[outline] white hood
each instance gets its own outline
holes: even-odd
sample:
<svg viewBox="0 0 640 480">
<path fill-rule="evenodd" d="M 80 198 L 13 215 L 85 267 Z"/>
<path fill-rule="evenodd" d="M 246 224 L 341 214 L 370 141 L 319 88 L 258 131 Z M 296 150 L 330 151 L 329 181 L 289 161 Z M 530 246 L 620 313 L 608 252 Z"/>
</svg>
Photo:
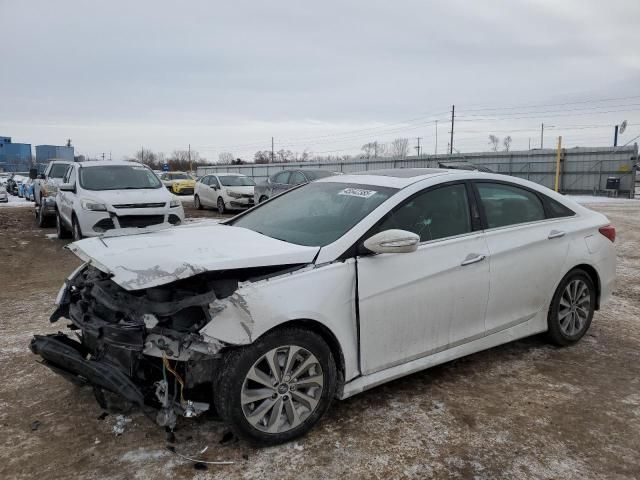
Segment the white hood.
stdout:
<svg viewBox="0 0 640 480">
<path fill-rule="evenodd" d="M 116 237 L 99 237 L 81 240 L 68 246 L 78 257 L 106 273 L 112 274 L 113 281 L 127 290 L 135 290 L 157 286 L 205 272 L 241 268 L 312 263 L 320 248 L 295 245 L 268 237 L 248 229 L 204 222 L 198 224 L 167 228 L 159 231 Z"/>
<path fill-rule="evenodd" d="M 82 196 L 93 200 L 113 205 L 135 203 L 150 203 L 169 202 L 173 195 L 165 188 L 158 188 L 154 189 L 145 189 L 115 190 L 85 191 Z"/>
</svg>

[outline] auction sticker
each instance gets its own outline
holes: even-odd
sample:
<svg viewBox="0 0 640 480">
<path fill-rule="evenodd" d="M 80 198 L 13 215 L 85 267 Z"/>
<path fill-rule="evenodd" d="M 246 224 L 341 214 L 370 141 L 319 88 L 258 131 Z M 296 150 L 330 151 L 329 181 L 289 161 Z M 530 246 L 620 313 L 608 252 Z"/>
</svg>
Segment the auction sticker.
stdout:
<svg viewBox="0 0 640 480">
<path fill-rule="evenodd" d="M 378 192 L 371 190 L 352 188 L 346 188 L 341 191 L 337 194 L 342 195 L 353 196 L 363 198 L 368 198 L 372 196 Z"/>
</svg>

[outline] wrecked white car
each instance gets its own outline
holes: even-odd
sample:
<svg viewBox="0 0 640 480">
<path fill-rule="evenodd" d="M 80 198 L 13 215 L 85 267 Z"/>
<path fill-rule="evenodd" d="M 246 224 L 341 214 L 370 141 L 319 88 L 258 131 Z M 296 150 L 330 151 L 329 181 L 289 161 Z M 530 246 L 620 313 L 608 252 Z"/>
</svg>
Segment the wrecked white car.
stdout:
<svg viewBox="0 0 640 480">
<path fill-rule="evenodd" d="M 266 444 L 280 443 L 305 433 L 326 412 L 333 397 L 343 399 L 384 382 L 461 356 L 544 331 L 559 345 L 573 344 L 586 333 L 595 311 L 611 296 L 615 271 L 614 230 L 607 219 L 543 187 L 523 180 L 488 173 L 422 169 L 406 169 L 330 177 L 288 191 L 222 224 L 200 223 L 135 235 L 85 239 L 68 247 L 87 263 L 69 277 L 59 294 L 52 322 L 66 317 L 79 340 L 63 333 L 35 336 L 30 346 L 44 364 L 73 381 L 91 385 L 104 408 L 130 404 L 141 407 L 161 425 L 174 427 L 177 416 L 192 417 L 208 410 L 216 412 L 242 436 Z"/>
</svg>

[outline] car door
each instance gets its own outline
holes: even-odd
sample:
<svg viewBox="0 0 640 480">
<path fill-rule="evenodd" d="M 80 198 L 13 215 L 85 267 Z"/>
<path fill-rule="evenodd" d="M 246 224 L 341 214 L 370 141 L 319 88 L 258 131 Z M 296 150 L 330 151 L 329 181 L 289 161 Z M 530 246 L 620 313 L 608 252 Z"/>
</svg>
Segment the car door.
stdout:
<svg viewBox="0 0 640 480">
<path fill-rule="evenodd" d="M 71 225 L 71 218 L 73 206 L 73 200 L 75 196 L 75 191 L 65 191 L 59 190 L 60 200 L 58 207 L 60 211 L 60 214 L 66 224 Z M 76 170 L 75 165 L 71 164 L 67 170 L 62 183 L 65 184 L 75 185 L 76 181 Z"/>
<path fill-rule="evenodd" d="M 218 198 L 221 194 L 221 185 L 219 180 L 217 176 L 211 175 L 209 179 L 208 190 L 209 197 L 211 206 L 216 207 Z"/>
<path fill-rule="evenodd" d="M 274 175 L 271 179 L 270 188 L 271 188 L 270 197 L 277 195 L 283 192 L 288 190 L 290 187 L 289 183 L 290 171 L 283 171 Z"/>
<path fill-rule="evenodd" d="M 489 271 L 488 250 L 480 224 L 476 208 L 472 208 L 474 199 L 470 185 L 464 182 L 432 187 L 414 196 L 389 213 L 367 236 L 389 229 L 401 229 L 420 234 L 421 242 L 416 252 L 408 253 L 361 255 L 357 260 L 362 374 L 368 374 L 456 346 L 484 335 L 484 320 L 489 291 Z"/>
<path fill-rule="evenodd" d="M 486 239 L 491 257 L 490 290 L 486 320 L 487 332 L 492 333 L 528 321 L 544 309 L 544 315 L 562 270 L 569 248 L 569 241 L 562 226 L 563 219 L 547 219 L 542 197 L 537 192 L 508 182 L 476 181 L 475 185 L 485 228 Z"/>
<path fill-rule="evenodd" d="M 201 204 L 205 206 L 211 206 L 212 204 L 210 188 L 209 184 L 211 176 L 207 175 L 202 178 L 196 183 L 197 193 Z"/>
</svg>

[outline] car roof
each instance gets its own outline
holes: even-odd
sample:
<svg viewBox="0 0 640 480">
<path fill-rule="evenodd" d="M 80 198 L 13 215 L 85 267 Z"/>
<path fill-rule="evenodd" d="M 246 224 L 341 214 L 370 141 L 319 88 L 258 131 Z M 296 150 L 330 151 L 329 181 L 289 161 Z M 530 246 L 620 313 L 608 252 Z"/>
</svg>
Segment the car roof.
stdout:
<svg viewBox="0 0 640 480">
<path fill-rule="evenodd" d="M 147 167 L 141 163 L 132 161 L 118 160 L 92 160 L 90 161 L 80 162 L 76 162 L 78 166 L 83 168 L 101 166 L 140 166 Z"/>
<path fill-rule="evenodd" d="M 238 173 L 226 172 L 219 172 L 211 175 L 220 176 L 242 176 L 246 177 L 248 175 Z"/>
<path fill-rule="evenodd" d="M 400 189 L 417 182 L 432 177 L 451 174 L 459 174 L 464 171 L 458 170 L 452 170 L 433 168 L 397 168 L 395 169 L 389 169 L 371 170 L 322 178 L 315 181 L 320 182 L 330 182 L 351 183 L 367 185 L 384 186 Z M 477 172 L 468 171 L 464 172 L 473 175 Z"/>
</svg>

